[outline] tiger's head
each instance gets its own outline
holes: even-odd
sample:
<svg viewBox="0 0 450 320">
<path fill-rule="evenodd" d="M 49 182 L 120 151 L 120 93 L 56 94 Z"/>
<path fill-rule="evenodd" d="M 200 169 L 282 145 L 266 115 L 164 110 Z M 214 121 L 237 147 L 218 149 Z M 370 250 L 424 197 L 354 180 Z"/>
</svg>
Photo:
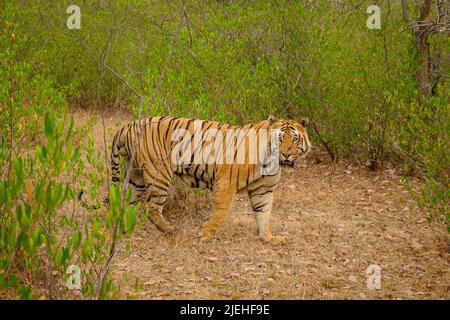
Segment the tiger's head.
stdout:
<svg viewBox="0 0 450 320">
<path fill-rule="evenodd" d="M 284 166 L 294 167 L 296 160 L 305 156 L 311 149 L 311 145 L 306 128 L 309 121 L 307 117 L 302 116 L 299 123 L 295 121 L 285 120 L 279 120 L 271 114 L 268 120 L 271 128 L 274 134 L 273 138 L 278 145 L 279 159 L 280 164 Z"/>
</svg>

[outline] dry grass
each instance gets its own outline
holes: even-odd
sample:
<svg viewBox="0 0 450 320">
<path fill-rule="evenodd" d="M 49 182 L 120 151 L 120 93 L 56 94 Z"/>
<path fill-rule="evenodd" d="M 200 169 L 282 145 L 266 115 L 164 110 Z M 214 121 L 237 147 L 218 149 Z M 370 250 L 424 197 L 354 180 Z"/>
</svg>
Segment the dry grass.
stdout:
<svg viewBox="0 0 450 320">
<path fill-rule="evenodd" d="M 288 244 L 275 248 L 257 240 L 256 228 L 246 195 L 237 195 L 230 214 L 212 242 L 200 243 L 197 238 L 198 228 L 207 218 L 210 208 L 210 193 L 194 191 L 177 184 L 166 212 L 171 221 L 179 227 L 173 236 L 164 236 L 149 222 L 138 227 L 131 239 L 131 249 L 126 252 L 124 243 L 116 256 L 112 270 L 114 278 L 121 286 L 121 296 L 148 299 L 381 299 L 432 299 L 449 299 L 450 276 L 447 235 L 442 225 L 430 225 L 425 218 L 426 214 L 419 210 L 393 170 L 376 173 L 342 162 L 336 165 L 329 163 L 312 164 L 311 158 L 307 168 L 299 168 L 295 173 L 284 173 L 275 195 L 272 229 L 275 233 L 287 236 Z M 106 114 L 107 137 L 109 144 L 116 128 L 132 117 L 121 111 Z M 381 290 L 368 290 L 366 286 L 366 268 L 372 264 L 381 265 Z M 98 120 L 93 129 L 98 147 L 102 148 L 102 123 Z M 74 115 L 78 124 L 85 121 L 93 115 L 88 111 L 75 111 Z M 323 155 L 315 154 L 323 160 L 327 158 Z"/>
</svg>

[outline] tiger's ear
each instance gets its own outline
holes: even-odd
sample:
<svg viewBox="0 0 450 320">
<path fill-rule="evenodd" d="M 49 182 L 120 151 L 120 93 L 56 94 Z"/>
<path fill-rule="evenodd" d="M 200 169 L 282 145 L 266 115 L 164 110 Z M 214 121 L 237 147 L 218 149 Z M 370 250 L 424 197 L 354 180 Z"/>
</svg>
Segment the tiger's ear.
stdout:
<svg viewBox="0 0 450 320">
<path fill-rule="evenodd" d="M 269 115 L 268 121 L 270 126 L 271 126 L 275 123 L 279 121 L 275 116 L 271 114 L 272 115 Z"/>
<path fill-rule="evenodd" d="M 306 116 L 302 116 L 300 120 L 301 125 L 306 128 L 309 122 L 309 120 Z"/>
</svg>

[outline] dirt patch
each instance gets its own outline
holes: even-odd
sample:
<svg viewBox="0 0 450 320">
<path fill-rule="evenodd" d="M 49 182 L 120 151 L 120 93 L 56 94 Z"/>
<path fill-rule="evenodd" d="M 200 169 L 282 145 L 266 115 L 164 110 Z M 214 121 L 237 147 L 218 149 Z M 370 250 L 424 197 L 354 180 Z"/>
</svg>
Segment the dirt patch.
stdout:
<svg viewBox="0 0 450 320">
<path fill-rule="evenodd" d="M 121 298 L 131 297 L 146 299 L 377 299 L 432 299 L 449 299 L 450 272 L 445 229 L 440 225 L 427 223 L 425 212 L 419 209 L 394 171 L 372 172 L 362 167 L 356 167 L 344 162 L 333 164 L 325 161 L 326 155 L 318 154 L 324 162 L 315 165 L 312 159 L 292 173 L 283 172 L 282 182 L 276 189 L 272 225 L 273 232 L 287 237 L 287 244 L 275 248 L 257 239 L 256 227 L 247 196 L 240 193 L 236 198 L 229 216 L 213 241 L 201 244 L 197 238 L 199 227 L 207 218 L 210 208 L 209 193 L 177 188 L 166 213 L 179 230 L 172 236 L 163 235 L 149 222 L 138 226 L 129 243 L 131 247 L 127 251 L 123 242 L 115 258 L 112 270 L 114 279 L 121 285 Z M 116 129 L 132 117 L 124 111 L 110 112 L 105 116 L 107 141 L 109 145 Z M 74 111 L 76 122 L 83 122 L 94 116 L 97 120 L 92 131 L 99 148 L 104 148 L 100 117 L 88 111 Z M 366 269 L 373 264 L 379 266 L 381 273 L 381 289 L 368 290 Z"/>
</svg>

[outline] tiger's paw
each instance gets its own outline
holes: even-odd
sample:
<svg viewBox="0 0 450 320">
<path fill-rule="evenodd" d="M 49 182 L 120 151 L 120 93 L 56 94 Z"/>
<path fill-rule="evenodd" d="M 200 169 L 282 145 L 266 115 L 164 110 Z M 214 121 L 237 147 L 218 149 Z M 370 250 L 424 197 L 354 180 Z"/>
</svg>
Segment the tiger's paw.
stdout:
<svg viewBox="0 0 450 320">
<path fill-rule="evenodd" d="M 286 239 L 285 238 L 281 236 L 276 236 L 272 235 L 270 236 L 263 239 L 263 240 L 268 243 L 275 246 L 280 245 L 286 243 Z"/>
<path fill-rule="evenodd" d="M 208 228 L 207 227 L 203 227 L 199 233 L 198 235 L 200 240 L 200 241 L 204 242 L 211 241 L 214 236 L 215 232 L 214 232 Z"/>
<path fill-rule="evenodd" d="M 174 234 L 175 230 L 175 227 L 171 225 L 168 225 L 164 228 L 163 233 L 169 235 L 170 235 Z"/>
<path fill-rule="evenodd" d="M 168 235 L 173 234 L 175 230 L 175 227 L 167 223 L 162 223 L 156 224 L 155 222 L 155 227 L 161 232 Z"/>
</svg>

